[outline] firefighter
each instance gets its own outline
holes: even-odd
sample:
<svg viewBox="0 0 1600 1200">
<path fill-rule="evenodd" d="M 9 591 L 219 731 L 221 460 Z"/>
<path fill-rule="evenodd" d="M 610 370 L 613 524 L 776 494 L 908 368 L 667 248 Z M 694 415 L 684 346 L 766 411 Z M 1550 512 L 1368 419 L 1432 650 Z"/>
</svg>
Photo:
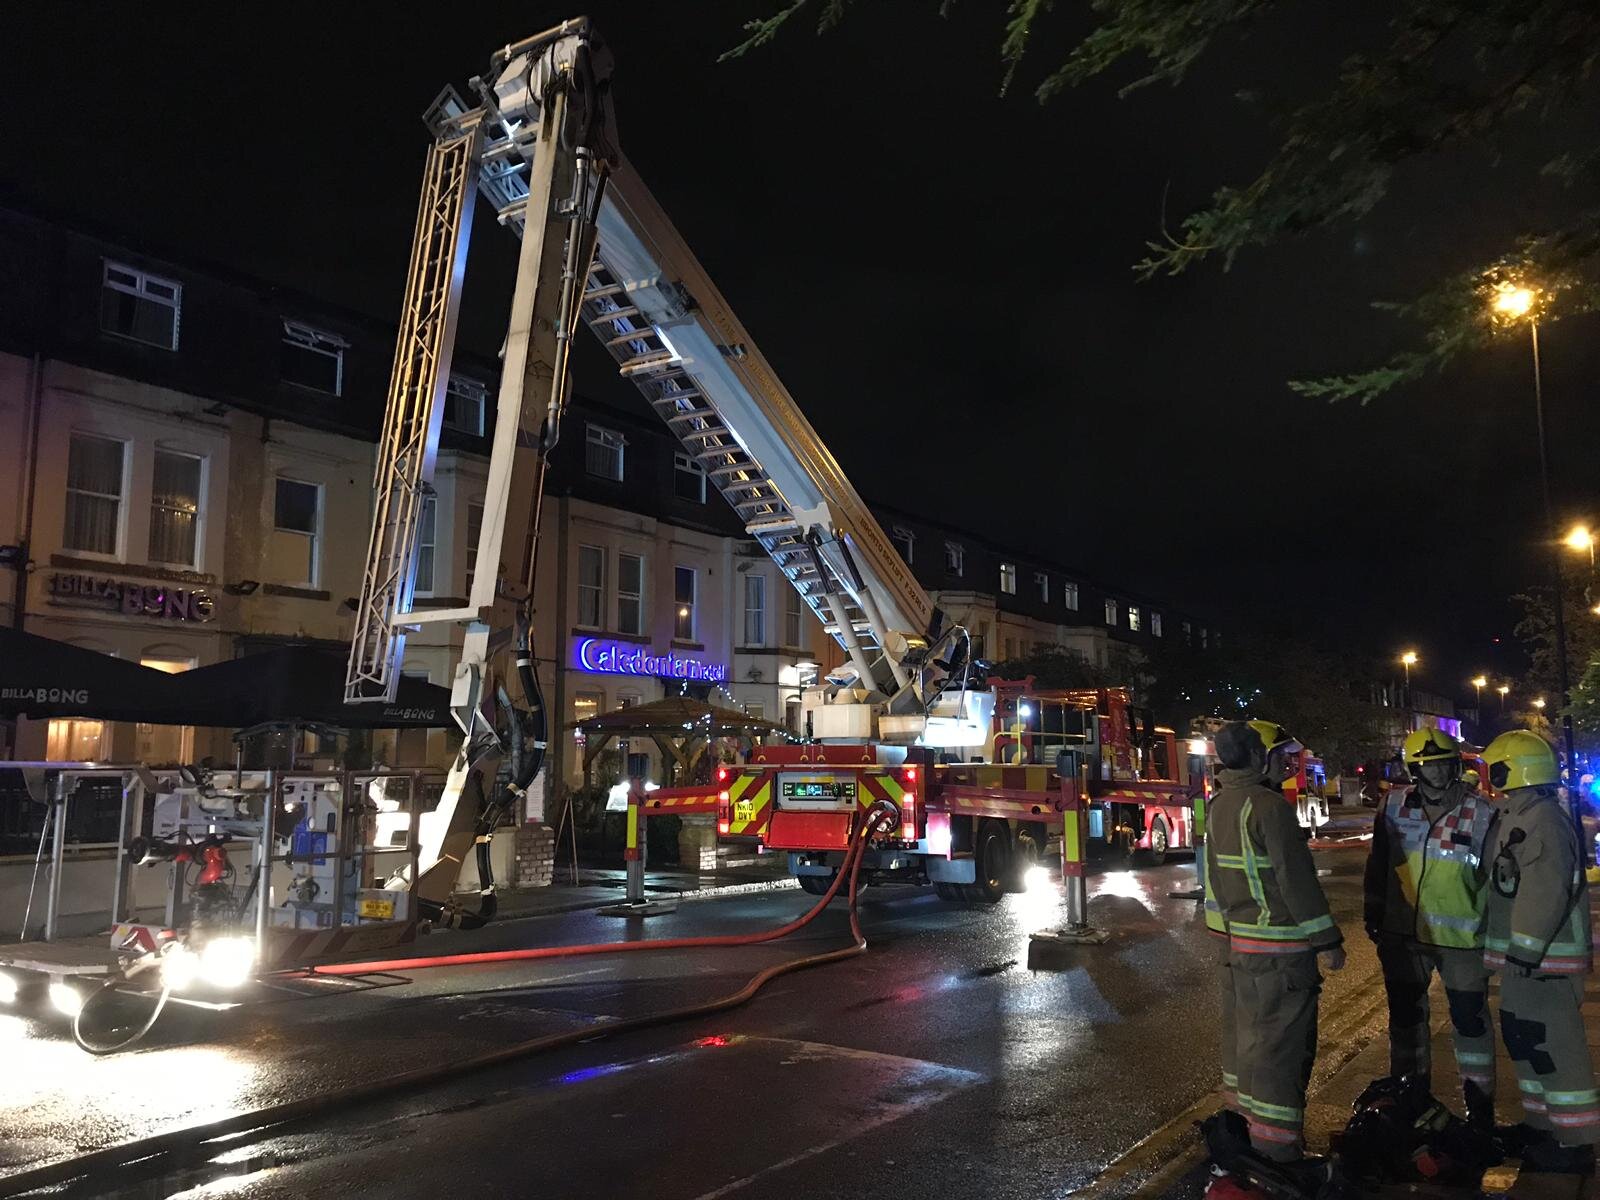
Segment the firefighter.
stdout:
<svg viewBox="0 0 1600 1200">
<path fill-rule="evenodd" d="M 1500 818 L 1488 843 L 1489 881 L 1484 959 L 1490 969 L 1501 973 L 1500 1016 L 1502 1038 L 1516 1072 L 1525 1115 L 1522 1146 L 1523 1172 L 1592 1174 L 1595 1162 L 1594 1145 L 1600 1141 L 1600 1104 L 1581 1009 L 1585 978 L 1592 968 L 1589 897 L 1577 832 L 1559 793 L 1559 769 L 1553 749 L 1544 739 L 1529 730 L 1514 730 L 1495 737 L 1483 754 L 1491 786 L 1503 794 Z"/>
<path fill-rule="evenodd" d="M 1488 973 L 1482 954 L 1487 875 L 1486 845 L 1496 814 L 1492 805 L 1464 782 L 1460 742 L 1439 729 L 1423 729 L 1407 735 L 1401 753 L 1414 784 L 1391 789 L 1377 815 L 1365 875 L 1364 925 L 1376 947 L 1388 1000 L 1391 1075 L 1431 1083 L 1431 1032 L 1428 991 L 1435 973 L 1444 986 L 1468 1121 L 1487 1134 L 1494 1128 L 1495 1042 L 1488 1001 Z"/>
<path fill-rule="evenodd" d="M 1305 1094 L 1315 1056 L 1320 962 L 1332 971 L 1344 966 L 1343 945 L 1293 809 L 1280 790 L 1300 745 L 1276 722 L 1230 722 L 1217 734 L 1218 788 L 1208 804 L 1205 877 L 1207 926 L 1219 941 L 1222 993 L 1221 1066 L 1227 1103 L 1247 1121 L 1252 1151 L 1278 1163 L 1295 1163 L 1304 1159 L 1303 1131 Z"/>
</svg>

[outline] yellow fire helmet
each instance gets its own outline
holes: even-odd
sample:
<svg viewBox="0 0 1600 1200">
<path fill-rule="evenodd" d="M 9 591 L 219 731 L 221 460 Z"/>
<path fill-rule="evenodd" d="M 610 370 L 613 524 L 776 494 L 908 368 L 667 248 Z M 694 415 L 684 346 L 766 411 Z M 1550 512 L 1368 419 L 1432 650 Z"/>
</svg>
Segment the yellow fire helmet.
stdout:
<svg viewBox="0 0 1600 1200">
<path fill-rule="evenodd" d="M 1274 749 L 1284 748 L 1292 752 L 1302 749 L 1298 741 L 1281 726 L 1275 722 L 1264 720 L 1248 720 L 1247 725 L 1257 733 L 1269 755 Z"/>
<path fill-rule="evenodd" d="M 1426 762 L 1452 759 L 1460 756 L 1461 744 L 1457 739 L 1437 728 L 1428 728 L 1411 732 L 1404 740 L 1402 752 L 1404 761 L 1409 768 Z"/>
<path fill-rule="evenodd" d="M 1512 730 L 1497 736 L 1482 753 L 1491 784 L 1498 792 L 1559 783 L 1559 769 L 1555 751 L 1545 739 L 1530 730 Z"/>
</svg>

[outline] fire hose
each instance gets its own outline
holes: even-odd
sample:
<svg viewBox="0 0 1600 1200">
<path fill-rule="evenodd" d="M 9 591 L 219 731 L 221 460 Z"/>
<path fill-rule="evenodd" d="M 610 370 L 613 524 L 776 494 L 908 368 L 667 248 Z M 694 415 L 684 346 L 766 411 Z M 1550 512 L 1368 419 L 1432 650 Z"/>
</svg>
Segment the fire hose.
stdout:
<svg viewBox="0 0 1600 1200">
<path fill-rule="evenodd" d="M 852 945 L 797 958 L 763 969 L 735 991 L 711 1000 L 529 1039 L 457 1062 L 419 1069 L 357 1084 L 334 1092 L 270 1106 L 120 1144 L 0 1178 L 0 1196 L 21 1195 L 106 1170 L 196 1147 L 229 1134 L 274 1130 L 356 1105 L 447 1082 L 459 1076 L 597 1039 L 715 1014 L 747 1004 L 766 984 L 784 975 L 862 955 L 868 947 L 857 912 L 858 878 L 864 849 L 873 833 L 889 827 L 899 817 L 892 802 L 877 801 L 854 831 L 844 859 L 828 890 L 807 913 L 780 928 L 760 933 L 622 943 L 608 943 L 346 964 L 316 969 L 319 974 L 346 974 L 451 965 L 566 957 L 613 952 L 755 945 L 775 940 L 806 926 L 825 909 L 848 878 L 848 906 Z"/>
</svg>

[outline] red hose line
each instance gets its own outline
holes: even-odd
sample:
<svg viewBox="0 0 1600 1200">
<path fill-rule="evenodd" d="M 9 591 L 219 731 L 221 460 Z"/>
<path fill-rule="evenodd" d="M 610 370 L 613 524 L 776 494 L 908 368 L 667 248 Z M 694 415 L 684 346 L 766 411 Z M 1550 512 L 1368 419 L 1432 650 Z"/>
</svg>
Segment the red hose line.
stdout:
<svg viewBox="0 0 1600 1200">
<path fill-rule="evenodd" d="M 888 807 L 881 802 L 870 809 L 831 888 L 810 913 L 784 929 L 797 928 L 812 918 L 835 894 L 849 869 L 849 912 L 853 945 L 798 958 L 763 969 L 735 992 L 701 1003 L 610 1021 L 527 1040 L 460 1061 L 360 1083 L 332 1093 L 274 1105 L 85 1153 L 68 1159 L 0 1177 L 0 1196 L 20 1195 L 87 1176 L 96 1171 L 115 1170 L 165 1154 L 196 1147 L 227 1135 L 250 1131 L 260 1134 L 331 1112 L 344 1112 L 354 1105 L 441 1083 L 463 1074 L 604 1037 L 721 1012 L 749 1002 L 764 985 L 783 975 L 861 955 L 868 949 L 856 907 L 858 876 L 865 845 L 876 824 L 875 811 Z M 619 943 L 629 947 L 666 945 L 662 943 Z"/>
<path fill-rule="evenodd" d="M 852 839 L 852 846 L 828 890 L 811 910 L 782 927 L 757 933 L 661 939 L 636 942 L 612 942 L 498 951 L 471 952 L 449 955 L 342 963 L 311 967 L 306 974 L 340 976 L 405 971 L 436 967 L 551 959 L 602 954 L 693 948 L 746 946 L 780 939 L 808 925 L 834 898 L 845 878 L 847 867 L 858 861 L 866 840 L 865 835 L 875 824 L 870 809 L 862 828 L 864 836 Z M 852 869 L 851 913 L 854 922 L 854 873 Z"/>
</svg>

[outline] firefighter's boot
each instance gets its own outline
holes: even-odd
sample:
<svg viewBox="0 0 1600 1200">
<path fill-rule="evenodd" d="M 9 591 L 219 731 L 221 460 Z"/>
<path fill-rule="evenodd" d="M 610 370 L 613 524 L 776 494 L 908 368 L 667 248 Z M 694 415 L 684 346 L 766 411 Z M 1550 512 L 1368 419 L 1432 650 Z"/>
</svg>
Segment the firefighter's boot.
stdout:
<svg viewBox="0 0 1600 1200">
<path fill-rule="evenodd" d="M 1569 1175 L 1590 1178 L 1594 1176 L 1596 1164 L 1595 1148 L 1591 1145 L 1565 1145 L 1552 1138 L 1539 1138 L 1527 1146 L 1522 1157 L 1521 1174 Z"/>
</svg>

